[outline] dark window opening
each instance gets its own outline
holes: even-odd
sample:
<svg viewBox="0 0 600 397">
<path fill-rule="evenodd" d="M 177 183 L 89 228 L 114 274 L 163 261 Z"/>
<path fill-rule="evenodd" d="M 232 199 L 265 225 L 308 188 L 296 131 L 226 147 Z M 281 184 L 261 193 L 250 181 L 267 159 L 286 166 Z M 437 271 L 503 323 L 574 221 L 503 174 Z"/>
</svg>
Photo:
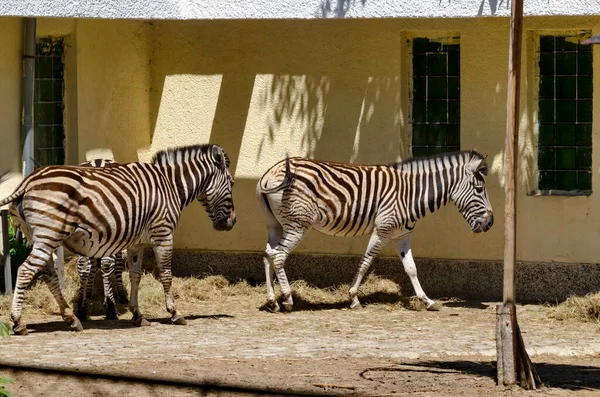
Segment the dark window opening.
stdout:
<svg viewBox="0 0 600 397">
<path fill-rule="evenodd" d="M 540 75 L 539 94 L 538 188 L 542 193 L 551 194 L 571 193 L 588 194 L 592 192 L 592 98 L 593 90 L 592 67 L 592 45 L 580 45 L 581 36 L 540 36 L 539 68 Z"/>
<path fill-rule="evenodd" d="M 65 136 L 63 119 L 64 69 L 63 53 L 64 49 L 63 38 L 46 37 L 37 39 L 36 55 L 34 97 L 34 126 L 35 130 L 34 147 L 34 154 L 36 166 L 55 165 L 61 165 L 65 163 Z"/>
<path fill-rule="evenodd" d="M 449 39 L 447 43 L 424 38 L 414 38 L 412 50 L 413 70 L 412 111 L 411 119 L 412 127 L 412 156 L 422 156 L 460 150 L 460 47 L 456 38 Z"/>
</svg>

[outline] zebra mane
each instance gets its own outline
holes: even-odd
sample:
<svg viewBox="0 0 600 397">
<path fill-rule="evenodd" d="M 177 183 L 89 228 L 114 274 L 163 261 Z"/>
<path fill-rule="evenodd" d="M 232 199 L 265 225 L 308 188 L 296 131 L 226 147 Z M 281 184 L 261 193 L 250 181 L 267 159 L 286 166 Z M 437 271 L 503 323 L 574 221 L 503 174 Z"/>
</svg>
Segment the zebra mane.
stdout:
<svg viewBox="0 0 600 397">
<path fill-rule="evenodd" d="M 466 154 L 468 160 L 477 159 L 483 160 L 482 164 L 479 169 L 479 170 L 483 175 L 487 175 L 487 165 L 485 161 L 486 156 L 474 150 L 462 150 L 464 151 L 459 151 L 443 153 L 430 156 L 422 156 L 414 157 L 404 160 L 400 162 L 389 164 L 389 166 L 399 169 L 406 165 L 412 164 L 424 161 L 434 161 L 438 159 L 450 159 L 455 158 L 459 160 Z"/>
<path fill-rule="evenodd" d="M 154 164 L 165 165 L 180 163 L 187 153 L 189 159 L 199 154 L 204 154 L 211 158 L 211 151 L 218 145 L 210 144 L 198 144 L 165 149 L 156 152 L 152 158 L 151 163 Z M 223 151 L 226 167 L 229 167 L 230 161 L 226 153 Z"/>
</svg>

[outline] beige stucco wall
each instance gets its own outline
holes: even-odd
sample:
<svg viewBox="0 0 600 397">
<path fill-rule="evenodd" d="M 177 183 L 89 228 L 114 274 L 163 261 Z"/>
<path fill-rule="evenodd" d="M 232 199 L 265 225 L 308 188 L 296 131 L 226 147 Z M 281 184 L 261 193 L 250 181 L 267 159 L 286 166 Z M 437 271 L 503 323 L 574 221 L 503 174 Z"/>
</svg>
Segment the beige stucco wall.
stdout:
<svg viewBox="0 0 600 397">
<path fill-rule="evenodd" d="M 289 153 L 329 160 L 368 163 L 385 163 L 406 158 L 410 145 L 409 103 L 410 69 L 408 39 L 413 35 L 461 34 L 461 146 L 488 154 L 492 172 L 488 179 L 491 202 L 496 212 L 497 223 L 488 234 L 475 235 L 452 205 L 418 223 L 413 242 L 415 256 L 444 258 L 501 259 L 503 243 L 503 172 L 502 161 L 506 123 L 506 75 L 508 54 L 508 20 L 504 18 L 479 19 L 442 19 L 350 20 L 158 21 L 38 20 L 39 34 L 65 34 L 70 44 L 66 51 L 68 159 L 79 161 L 100 155 L 113 157 L 119 161 L 148 160 L 153 151 L 173 145 L 211 142 L 223 145 L 231 157 L 236 180 L 234 195 L 239 221 L 232 232 L 215 233 L 198 202 L 185 209 L 176 236 L 177 248 L 247 251 L 260 251 L 265 246 L 266 230 L 253 193 L 257 179 L 268 167 Z M 532 188 L 535 145 L 534 57 L 529 36 L 532 31 L 588 29 L 600 31 L 600 17 L 526 18 L 521 130 L 524 171 L 520 175 L 518 260 L 582 262 L 598 262 L 600 245 L 595 244 L 600 216 L 598 120 L 594 123 L 594 194 L 589 197 L 532 197 L 525 194 Z M 0 70 L 12 70 L 18 78 L 5 84 L 6 74 L 0 75 L 0 110 L 14 119 L 5 131 L 18 135 L 20 88 L 20 48 L 13 45 L 13 55 L 0 57 Z M 363 253 L 367 239 L 333 238 L 310 232 L 298 250 L 304 252 Z M 0 19 L 0 31 L 12 34 L 20 42 L 19 20 Z M 595 48 L 595 87 L 600 83 L 600 48 Z M 12 159 L 12 167 L 18 166 L 18 158 L 7 151 L 0 160 Z M 384 254 L 395 255 L 392 246 Z M 0 46 L 1 54 L 12 48 Z"/>
<path fill-rule="evenodd" d="M 235 199 L 240 221 L 228 235 L 213 233 L 199 205 L 185 211 L 176 239 L 179 248 L 261 250 L 265 243 L 263 220 L 255 201 L 254 186 L 263 171 L 286 154 L 305 155 L 328 160 L 370 163 L 384 163 L 407 157 L 410 129 L 408 118 L 409 55 L 406 40 L 410 35 L 459 33 L 461 42 L 461 139 L 463 148 L 474 148 L 488 154 L 493 171 L 488 179 L 491 201 L 496 211 L 497 223 L 486 235 L 473 235 L 456 209 L 449 207 L 419 222 L 413 241 L 415 255 L 427 257 L 483 259 L 501 259 L 503 250 L 503 209 L 502 160 L 506 127 L 506 82 L 508 51 L 508 19 L 435 20 L 298 21 L 158 22 L 154 24 L 153 64 L 152 69 L 154 135 L 153 149 L 162 146 L 169 138 L 184 143 L 196 139 L 221 143 L 232 156 L 236 178 Z M 520 260 L 595 262 L 600 256 L 600 247 L 594 244 L 600 207 L 597 193 L 589 197 L 531 197 L 526 195 L 535 177 L 530 170 L 535 162 L 535 101 L 528 100 L 534 83 L 532 72 L 534 52 L 528 41 L 532 31 L 598 29 L 599 18 L 528 18 L 526 22 L 521 126 L 523 169 L 519 199 L 519 233 L 518 256 Z M 306 252 L 363 253 L 367 239 L 349 239 L 328 237 L 312 232 L 297 250 Z M 597 176 L 599 150 L 594 150 L 594 192 L 600 189 Z M 594 125 L 594 137 L 599 131 L 597 121 Z M 395 255 L 392 246 L 384 254 Z M 596 70 L 600 71 L 596 54 Z"/>
<path fill-rule="evenodd" d="M 21 60 L 22 48 L 22 21 L 17 18 L 1 18 L 0 23 L 0 173 L 8 170 L 18 175 L 21 167 L 20 147 L 21 113 L 22 64 Z M 18 180 L 14 178 L 0 187 L 0 196 L 5 197 L 15 185 Z"/>
</svg>

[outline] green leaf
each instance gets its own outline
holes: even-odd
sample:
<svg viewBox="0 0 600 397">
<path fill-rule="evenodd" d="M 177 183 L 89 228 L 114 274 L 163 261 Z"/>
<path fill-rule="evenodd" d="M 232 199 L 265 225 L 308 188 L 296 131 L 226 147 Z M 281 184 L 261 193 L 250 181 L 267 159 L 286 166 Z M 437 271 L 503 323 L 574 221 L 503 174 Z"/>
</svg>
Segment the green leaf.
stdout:
<svg viewBox="0 0 600 397">
<path fill-rule="evenodd" d="M 10 383 L 14 382 L 14 380 L 7 378 L 0 378 L 0 397 L 12 397 L 13 395 L 7 390 L 1 385 L 3 384 Z"/>
<path fill-rule="evenodd" d="M 1 323 L 0 324 L 0 337 L 4 337 L 10 335 L 11 330 L 11 326 L 9 323 L 5 323 L 3 322 Z M 0 378 L 1 381 L 3 379 L 1 378 Z"/>
</svg>

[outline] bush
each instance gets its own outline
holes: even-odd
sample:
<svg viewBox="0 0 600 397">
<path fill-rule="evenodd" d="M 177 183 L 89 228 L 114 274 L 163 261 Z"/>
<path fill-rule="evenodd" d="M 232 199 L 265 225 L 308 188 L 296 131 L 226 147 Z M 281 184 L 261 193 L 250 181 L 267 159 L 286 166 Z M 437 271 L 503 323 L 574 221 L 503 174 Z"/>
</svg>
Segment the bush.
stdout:
<svg viewBox="0 0 600 397">
<path fill-rule="evenodd" d="M 14 285 L 16 279 L 18 268 L 25 260 L 31 251 L 31 248 L 27 240 L 19 241 L 17 234 L 18 229 L 11 217 L 9 217 L 8 230 L 9 253 L 11 258 L 12 284 Z M 4 273 L 0 271 L 0 290 L 3 291 L 4 285 Z M 0 269 L 2 269 L 1 265 Z"/>
<path fill-rule="evenodd" d="M 17 237 L 17 231 L 18 229 L 12 218 L 9 218 L 9 226 L 8 231 L 10 255 L 11 257 L 11 262 L 13 269 L 18 267 L 19 265 L 23 263 L 31 251 L 31 248 L 28 242 L 24 239 L 21 243 Z"/>
</svg>

